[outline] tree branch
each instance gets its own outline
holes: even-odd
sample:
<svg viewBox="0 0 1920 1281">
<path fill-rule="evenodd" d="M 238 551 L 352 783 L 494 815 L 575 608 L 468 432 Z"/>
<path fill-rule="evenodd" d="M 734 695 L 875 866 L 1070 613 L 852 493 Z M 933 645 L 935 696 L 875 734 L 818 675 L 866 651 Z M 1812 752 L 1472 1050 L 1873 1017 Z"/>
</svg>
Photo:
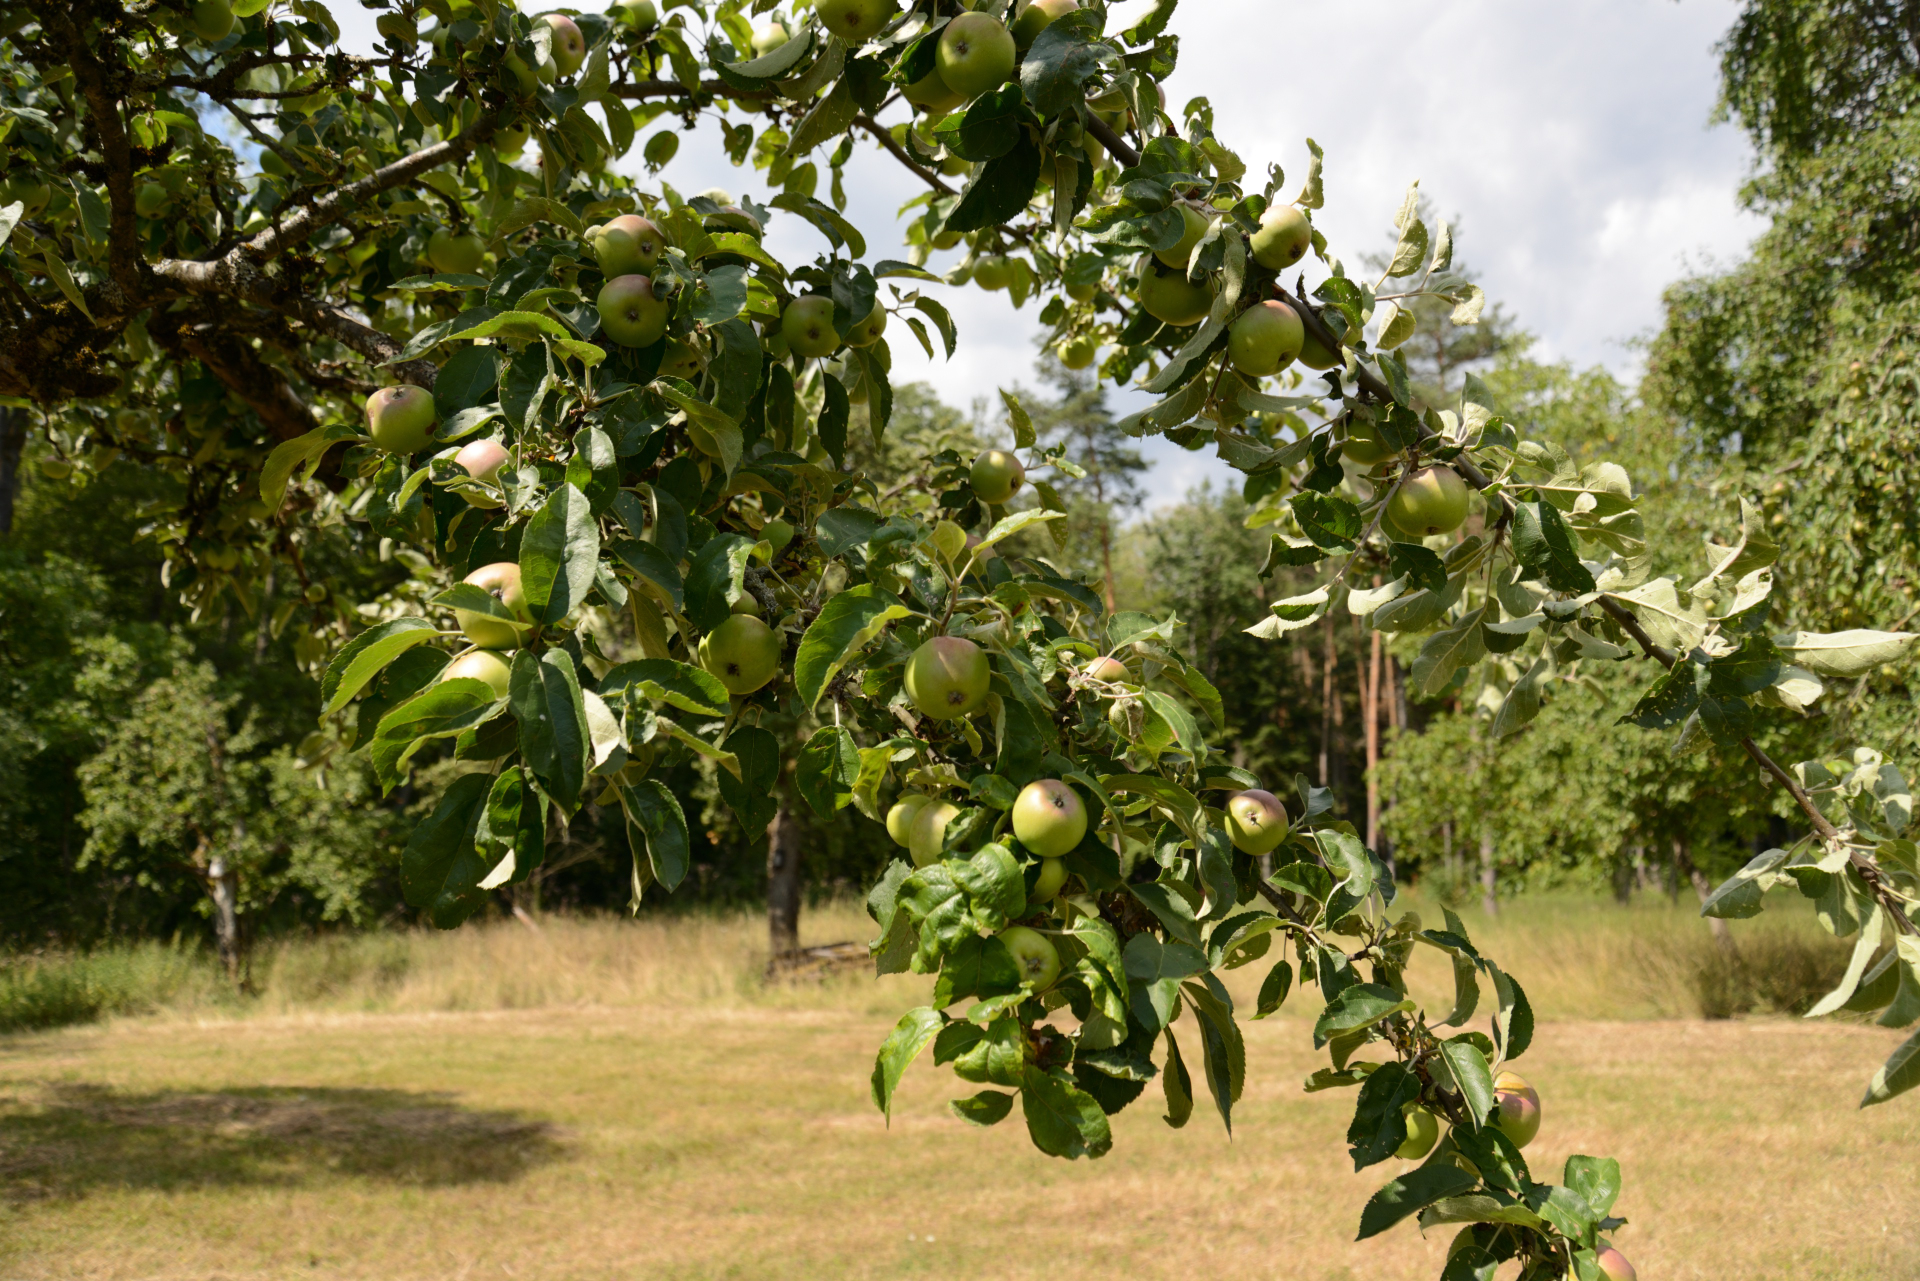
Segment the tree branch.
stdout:
<svg viewBox="0 0 1920 1281">
<path fill-rule="evenodd" d="M 954 190 L 937 175 L 918 162 L 895 140 L 887 129 L 864 112 L 855 117 L 855 122 L 872 134 L 888 152 L 936 191 L 945 195 L 955 195 Z"/>
</svg>

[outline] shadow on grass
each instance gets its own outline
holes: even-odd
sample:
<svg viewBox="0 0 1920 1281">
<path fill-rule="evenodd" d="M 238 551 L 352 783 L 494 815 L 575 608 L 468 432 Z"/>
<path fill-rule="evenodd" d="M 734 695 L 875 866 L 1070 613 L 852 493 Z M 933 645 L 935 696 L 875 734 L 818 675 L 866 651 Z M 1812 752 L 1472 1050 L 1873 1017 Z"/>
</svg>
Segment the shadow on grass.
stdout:
<svg viewBox="0 0 1920 1281">
<path fill-rule="evenodd" d="M 37 1098 L 0 1096 L 0 1203 L 81 1197 L 98 1188 L 174 1191 L 206 1187 L 294 1187 L 341 1178 L 368 1178 L 420 1188 L 507 1182 L 566 1153 L 558 1128 L 514 1112 L 468 1109 L 444 1093 L 370 1089 L 269 1088 L 200 1092 L 122 1093 L 102 1086 L 57 1084 L 44 1087 Z"/>
</svg>

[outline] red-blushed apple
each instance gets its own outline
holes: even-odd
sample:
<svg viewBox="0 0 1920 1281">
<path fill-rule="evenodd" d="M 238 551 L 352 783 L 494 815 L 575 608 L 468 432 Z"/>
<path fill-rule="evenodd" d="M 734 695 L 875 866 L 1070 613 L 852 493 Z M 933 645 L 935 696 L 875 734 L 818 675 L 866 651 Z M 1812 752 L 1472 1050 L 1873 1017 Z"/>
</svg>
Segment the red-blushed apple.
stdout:
<svg viewBox="0 0 1920 1281">
<path fill-rule="evenodd" d="M 1019 50 L 1028 49 L 1041 32 L 1055 20 L 1080 8 L 1078 0 L 1025 0 L 1011 28 L 1011 33 Z"/>
<path fill-rule="evenodd" d="M 583 63 L 587 50 L 585 38 L 579 27 L 571 18 L 561 14 L 551 13 L 542 16 L 539 20 L 551 29 L 550 53 L 560 75 L 572 75 Z"/>
<path fill-rule="evenodd" d="M 603 275 L 609 280 L 629 274 L 652 274 L 665 248 L 665 237 L 655 223 L 637 214 L 623 214 L 588 230 L 585 238 Z"/>
<path fill-rule="evenodd" d="M 1432 1150 L 1438 1141 L 1439 1127 L 1437 1119 L 1431 1111 L 1416 1102 L 1403 1105 L 1403 1112 L 1407 1128 L 1407 1138 L 1396 1150 L 1395 1155 L 1401 1159 L 1412 1160 L 1423 1160 Z"/>
<path fill-rule="evenodd" d="M 1057 896 L 1064 885 L 1068 874 L 1063 860 L 1059 858 L 1042 858 L 1040 862 L 1040 870 L 1029 898 L 1029 903 L 1046 904 Z"/>
<path fill-rule="evenodd" d="M 933 799 L 924 793 L 906 793 L 889 809 L 885 821 L 886 831 L 895 844 L 904 848 L 909 846 L 912 825 L 922 808 Z"/>
<path fill-rule="evenodd" d="M 445 228 L 435 230 L 428 243 L 427 258 L 436 272 L 450 274 L 473 274 L 480 268 L 485 254 L 484 244 L 479 236 L 471 232 L 455 233 Z"/>
<path fill-rule="evenodd" d="M 786 306 L 781 318 L 781 332 L 795 355 L 805 358 L 830 355 L 839 345 L 841 340 L 833 325 L 834 304 L 830 297 L 815 295 L 795 299 Z"/>
<path fill-rule="evenodd" d="M 1609 1246 L 1600 1251 L 1596 1260 L 1601 1271 L 1608 1281 L 1637 1281 L 1637 1272 L 1633 1265 L 1613 1247 Z"/>
<path fill-rule="evenodd" d="M 490 482 L 497 481 L 498 472 L 509 456 L 507 450 L 497 442 L 489 439 L 470 442 L 456 454 L 453 461 L 475 479 Z"/>
<path fill-rule="evenodd" d="M 824 27 L 852 47 L 857 47 L 873 37 L 899 10 L 894 0 L 819 0 L 815 8 Z"/>
<path fill-rule="evenodd" d="M 1233 796 L 1227 803 L 1227 828 L 1234 846 L 1243 852 L 1255 855 L 1269 854 L 1287 836 L 1289 821 L 1283 805 L 1272 793 L 1259 789 L 1248 789 Z"/>
<path fill-rule="evenodd" d="M 442 672 L 440 679 L 444 681 L 461 678 L 479 679 L 488 684 L 499 698 L 507 697 L 510 681 L 510 661 L 498 651 L 487 649 L 474 649 L 453 660 Z"/>
<path fill-rule="evenodd" d="M 1129 681 L 1133 678 L 1127 667 L 1117 659 L 1110 656 L 1102 656 L 1095 659 L 1086 666 L 1085 671 L 1093 679 L 1110 682 L 1121 681 Z"/>
<path fill-rule="evenodd" d="M 614 341 L 624 346 L 638 348 L 651 346 L 664 335 L 671 311 L 671 303 L 655 296 L 650 277 L 630 273 L 610 280 L 599 291 L 596 302 L 603 332 Z"/>
<path fill-rule="evenodd" d="M 1397 528 L 1417 536 L 1429 536 L 1450 533 L 1464 522 L 1468 514 L 1470 489 L 1457 473 L 1446 466 L 1431 466 L 1417 471 L 1406 477 L 1387 504 L 1387 513 Z"/>
<path fill-rule="evenodd" d="M 779 672 L 783 645 L 781 634 L 751 614 L 733 613 L 702 639 L 698 647 L 698 656 L 702 665 L 734 695 L 750 694 L 770 682 Z"/>
<path fill-rule="evenodd" d="M 1014 834 L 1028 851 L 1041 858 L 1059 858 L 1079 845 L 1088 828 L 1088 815 L 1081 797 L 1065 782 L 1055 779 L 1031 781 L 1018 794 L 1011 812 Z"/>
<path fill-rule="evenodd" d="M 951 802 L 938 798 L 932 798 L 917 811 L 909 828 L 908 847 L 911 860 L 916 867 L 925 867 L 940 860 L 944 846 L 945 830 L 949 822 L 959 814 L 960 808 Z"/>
<path fill-rule="evenodd" d="M 1155 251 L 1155 257 L 1166 266 L 1184 273 L 1187 269 L 1192 250 L 1204 237 L 1210 225 L 1210 220 L 1190 206 L 1185 204 L 1178 206 L 1183 222 L 1183 228 L 1180 240 L 1168 248 Z"/>
<path fill-rule="evenodd" d="M 855 324 L 849 331 L 846 338 L 847 345 L 855 347 L 868 347 L 880 339 L 887 325 L 887 312 L 877 296 L 873 308 L 863 320 Z"/>
<path fill-rule="evenodd" d="M 998 937 L 1012 955 L 1022 981 L 1029 984 L 1035 993 L 1045 992 L 1058 980 L 1061 964 L 1057 949 L 1044 935 L 1026 926 L 1014 925 L 1002 930 Z"/>
<path fill-rule="evenodd" d="M 1285 303 L 1275 300 L 1265 300 L 1246 310 L 1230 325 L 1228 351 L 1234 367 L 1241 374 L 1263 377 L 1278 373 L 1296 358 L 1304 340 L 1304 328 L 1298 315 Z"/>
<path fill-rule="evenodd" d="M 936 55 L 936 66 L 944 82 L 964 99 L 971 99 L 1005 82 L 1013 72 L 1018 52 L 1012 35 L 999 19 L 982 12 L 963 12 L 950 20 L 942 31 Z"/>
<path fill-rule="evenodd" d="M 903 682 L 910 701 L 921 714 L 935 720 L 948 720 L 968 715 L 983 705 L 988 692 L 991 675 L 989 661 L 985 652 L 972 642 L 961 638 L 938 636 L 928 640 L 918 647 L 908 660 Z"/>
<path fill-rule="evenodd" d="M 456 621 L 470 642 L 484 649 L 509 649 L 517 646 L 531 629 L 531 616 L 527 606 L 518 564 L 513 562 L 496 562 L 472 571 L 463 581 L 489 593 L 515 617 L 511 620 L 475 611 L 455 609 Z"/>
<path fill-rule="evenodd" d="M 432 394 L 417 386 L 404 384 L 378 390 L 367 399 L 365 407 L 369 433 L 377 446 L 390 452 L 405 455 L 416 453 L 430 443 L 437 416 Z"/>
<path fill-rule="evenodd" d="M 1136 294 L 1141 305 L 1150 315 L 1168 325 L 1183 326 L 1197 324 L 1207 316 L 1214 298 L 1214 289 L 1211 281 L 1201 285 L 1189 284 L 1183 270 L 1168 269 L 1149 254 L 1140 259 L 1137 269 L 1139 282 Z"/>
<path fill-rule="evenodd" d="M 1009 451 L 990 449 L 977 456 L 970 468 L 969 477 L 972 489 L 981 502 L 991 505 L 1004 504 L 1016 494 L 1024 483 L 1025 469 L 1018 457 Z"/>
<path fill-rule="evenodd" d="M 1261 265 L 1276 271 L 1291 267 L 1303 257 L 1312 244 L 1312 230 L 1304 213 L 1294 205 L 1269 206 L 1261 218 L 1258 227 L 1249 240 L 1249 246 L 1256 261 Z"/>
<path fill-rule="evenodd" d="M 1542 1110 L 1538 1094 L 1521 1076 L 1509 1071 L 1502 1071 L 1495 1080 L 1495 1108 L 1492 1119 L 1496 1127 L 1519 1148 L 1527 1146 L 1537 1134 L 1542 1120 Z"/>
</svg>

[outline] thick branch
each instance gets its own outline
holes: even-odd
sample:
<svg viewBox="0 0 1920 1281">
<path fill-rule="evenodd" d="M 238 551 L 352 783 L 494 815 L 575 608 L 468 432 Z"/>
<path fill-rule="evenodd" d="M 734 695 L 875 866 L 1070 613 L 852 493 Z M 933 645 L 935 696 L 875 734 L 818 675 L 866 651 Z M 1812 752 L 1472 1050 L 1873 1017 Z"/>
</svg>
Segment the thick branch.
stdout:
<svg viewBox="0 0 1920 1281">
<path fill-rule="evenodd" d="M 1124 166 L 1130 168 L 1136 166 L 1140 160 L 1140 154 L 1116 131 L 1095 113 L 1089 112 L 1086 117 L 1085 128 L 1112 155 Z"/>
<path fill-rule="evenodd" d="M 696 97 L 695 92 L 677 81 L 650 79 L 646 80 L 625 82 L 613 87 L 613 92 L 622 98 L 643 99 L 665 97 Z M 748 99 L 764 96 L 766 94 L 738 89 L 721 80 L 700 81 L 697 96 Z"/>
<path fill-rule="evenodd" d="M 875 137 L 886 150 L 937 192 L 947 195 L 955 194 L 954 190 L 937 175 L 918 162 L 895 140 L 887 129 L 864 112 L 855 117 L 857 123 Z"/>
<path fill-rule="evenodd" d="M 58 4 L 47 5 L 43 17 L 58 34 L 76 81 L 88 103 L 91 121 L 105 160 L 105 180 L 108 189 L 110 268 L 114 281 L 130 295 L 141 292 L 143 268 L 135 218 L 132 153 L 119 110 L 119 96 L 109 84 L 109 70 L 97 59 L 68 12 Z"/>
</svg>

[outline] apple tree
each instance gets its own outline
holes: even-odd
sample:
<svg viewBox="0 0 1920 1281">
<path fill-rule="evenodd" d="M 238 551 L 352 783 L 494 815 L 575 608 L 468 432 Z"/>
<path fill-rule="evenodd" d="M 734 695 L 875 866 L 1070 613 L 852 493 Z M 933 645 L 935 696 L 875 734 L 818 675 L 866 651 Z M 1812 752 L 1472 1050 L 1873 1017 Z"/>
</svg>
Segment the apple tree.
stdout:
<svg viewBox="0 0 1920 1281">
<path fill-rule="evenodd" d="M 1186 1125 L 1201 1091 L 1230 1129 L 1246 1072 L 1241 1026 L 1311 988 L 1326 1061 L 1307 1088 L 1355 1091 L 1348 1148 L 1357 1168 L 1404 1161 L 1360 1212 L 1360 1233 L 1458 1225 L 1447 1276 L 1631 1277 L 1611 1241 L 1620 1167 L 1588 1155 L 1536 1180 L 1523 1151 L 1553 1107 L 1513 1070 L 1535 1030 L 1524 990 L 1453 918 L 1423 922 L 1324 791 L 1233 766 L 1217 691 L 1183 656 L 1180 619 L 1120 611 L 1034 548 L 1077 465 L 1006 396 L 1013 451 L 925 457 L 912 483 L 883 491 L 849 463 L 849 433 L 888 431 L 892 343 L 951 353 L 961 337 L 928 283 L 972 284 L 1032 300 L 1062 355 L 1153 398 L 1120 426 L 1215 451 L 1243 474 L 1271 569 L 1318 566 L 1319 586 L 1278 601 L 1253 633 L 1276 644 L 1336 610 L 1420 641 L 1414 685 L 1472 692 L 1501 736 L 1520 731 L 1586 666 L 1646 658 L 1660 669 L 1630 718 L 1695 750 L 1743 754 L 1795 796 L 1814 832 L 1718 895 L 1717 910 L 1744 911 L 1784 878 L 1834 904 L 1828 919 L 1862 933 L 1843 1003 L 1885 995 L 1907 1023 L 1916 880 L 1898 775 L 1877 762 L 1783 770 L 1752 742 L 1754 720 L 1903 650 L 1904 633 L 1804 634 L 1770 623 L 1773 545 L 1751 522 L 1693 584 L 1650 578 L 1631 477 L 1517 432 L 1475 380 L 1452 405 L 1421 402 L 1396 351 L 1435 308 L 1471 326 L 1485 304 L 1409 191 L 1391 258 L 1376 278 L 1350 275 L 1313 222 L 1324 184 L 1318 147 L 1302 182 L 1248 166 L 1204 97 L 1172 112 L 1159 87 L 1177 66 L 1173 0 L 1119 30 L 1098 1 L 819 0 L 772 20 L 772 0 L 625 0 L 607 13 L 522 13 L 502 0 L 379 3 L 377 56 L 343 53 L 334 14 L 318 0 L 94 1 L 7 9 L 0 394 L 39 413 L 57 456 L 83 472 L 124 454 L 186 478 L 189 501 L 152 517 L 170 589 L 202 607 L 278 568 L 304 588 L 282 617 L 319 679 L 322 750 L 364 752 L 389 790 L 436 760 L 458 765 L 406 847 L 404 892 L 428 920 L 453 928 L 543 857 L 545 825 L 591 806 L 619 807 L 632 844 L 634 897 L 672 889 L 689 873 L 687 818 L 662 771 L 704 757 L 743 826 L 764 826 L 776 791 L 883 822 L 905 851 L 871 890 L 877 970 L 933 975 L 930 1004 L 902 1014 L 872 1072 L 882 1111 L 923 1050 L 977 1090 L 953 1110 L 983 1126 L 1020 1114 L 1040 1150 L 1070 1159 L 1110 1150 L 1110 1119 L 1158 1082 L 1168 1124 Z M 614 167 L 647 123 L 718 120 L 728 158 L 765 171 L 769 203 L 634 181 Z M 840 199 L 855 148 L 876 148 L 923 183 L 897 258 L 874 252 Z M 320 539 L 400 568 L 376 599 L 345 600 L 306 569 Z M 1405 968 L 1423 949 L 1444 957 L 1457 981 L 1451 1008 L 1427 1011 L 1406 994 Z M 775 217 L 809 228 L 816 256 L 783 262 L 763 238 Z M 1220 972 L 1262 967 L 1254 1008 L 1237 1005 Z M 681 133 L 659 129 L 641 149 L 650 170 L 670 163 Z M 1881 1097 L 1911 1085 L 1910 1048 L 1888 1066 Z"/>
</svg>

